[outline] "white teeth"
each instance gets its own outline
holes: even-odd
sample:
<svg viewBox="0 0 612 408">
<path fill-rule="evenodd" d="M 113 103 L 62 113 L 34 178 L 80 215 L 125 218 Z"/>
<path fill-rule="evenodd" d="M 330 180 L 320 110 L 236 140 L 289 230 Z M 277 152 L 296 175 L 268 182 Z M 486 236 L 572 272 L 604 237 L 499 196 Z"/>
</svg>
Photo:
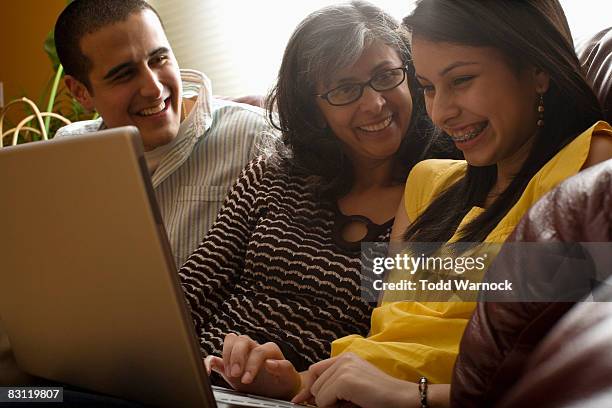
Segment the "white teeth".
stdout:
<svg viewBox="0 0 612 408">
<path fill-rule="evenodd" d="M 165 103 L 163 100 L 159 105 L 151 108 L 144 109 L 138 113 L 141 115 L 144 116 L 148 116 L 161 112 L 165 107 Z"/>
<path fill-rule="evenodd" d="M 389 117 L 382 121 L 378 123 L 371 125 L 363 126 L 359 127 L 359 129 L 370 132 L 374 132 L 382 130 L 389 126 L 392 120 L 392 116 L 389 116 Z"/>
<path fill-rule="evenodd" d="M 447 132 L 455 142 L 465 142 L 474 138 L 480 134 L 484 130 L 488 124 L 488 122 L 483 122 L 483 123 L 464 129 L 460 132 L 450 132 L 452 131 Z"/>
</svg>

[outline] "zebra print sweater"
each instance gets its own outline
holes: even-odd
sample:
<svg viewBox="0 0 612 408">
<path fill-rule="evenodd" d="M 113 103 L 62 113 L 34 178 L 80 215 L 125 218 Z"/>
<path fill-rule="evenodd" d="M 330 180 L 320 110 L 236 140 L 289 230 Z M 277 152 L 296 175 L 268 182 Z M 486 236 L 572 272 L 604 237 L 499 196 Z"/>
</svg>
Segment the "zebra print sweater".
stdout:
<svg viewBox="0 0 612 408">
<path fill-rule="evenodd" d="M 313 363 L 329 357 L 330 343 L 337 338 L 352 334 L 367 335 L 372 306 L 361 297 L 360 252 L 340 248 L 334 241 L 332 235 L 335 213 L 335 203 L 316 201 L 307 177 L 292 175 L 286 163 L 274 163 L 271 159 L 257 158 L 247 166 L 229 193 L 215 223 L 203 241 L 182 267 L 179 273 L 204 355 L 221 354 L 223 339 L 227 333 L 245 334 L 262 344 L 269 341 L 278 344 L 285 356 L 299 370 L 303 370 Z M 376 241 L 388 241 L 391 226 L 389 221 Z"/>
</svg>

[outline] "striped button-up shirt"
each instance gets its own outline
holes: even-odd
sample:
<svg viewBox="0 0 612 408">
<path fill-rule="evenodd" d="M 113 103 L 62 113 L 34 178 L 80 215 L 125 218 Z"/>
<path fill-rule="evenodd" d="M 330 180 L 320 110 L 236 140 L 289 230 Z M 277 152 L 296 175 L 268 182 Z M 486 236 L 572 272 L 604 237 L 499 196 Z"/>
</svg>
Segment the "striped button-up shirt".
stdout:
<svg viewBox="0 0 612 408">
<path fill-rule="evenodd" d="M 214 221 L 227 192 L 251 158 L 257 153 L 260 142 L 268 134 L 274 134 L 266 120 L 265 113 L 261 108 L 213 98 L 210 81 L 204 74 L 193 70 L 181 70 L 184 98 L 197 97 L 195 106 L 180 126 L 178 140 L 163 157 L 151 178 L 155 193 L 177 266 L 181 265 L 196 248 Z M 55 137 L 62 137 L 96 131 L 105 128 L 102 119 L 77 122 L 59 129 Z"/>
</svg>

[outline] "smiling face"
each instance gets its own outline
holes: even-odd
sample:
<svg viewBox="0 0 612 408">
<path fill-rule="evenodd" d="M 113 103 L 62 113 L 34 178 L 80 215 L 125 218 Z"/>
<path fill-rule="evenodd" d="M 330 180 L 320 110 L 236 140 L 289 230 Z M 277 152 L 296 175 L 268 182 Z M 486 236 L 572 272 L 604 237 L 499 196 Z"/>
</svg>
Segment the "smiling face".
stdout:
<svg viewBox="0 0 612 408">
<path fill-rule="evenodd" d="M 324 119 L 335 135 L 342 143 L 347 154 L 354 162 L 371 161 L 380 162 L 392 159 L 409 127 L 412 109 L 412 101 L 407 79 L 399 85 L 387 91 L 378 92 L 366 85 L 361 98 L 345 106 L 333 106 L 320 97 L 316 97 L 316 103 Z M 366 82 L 376 75 L 382 75 L 386 70 L 402 67 L 403 63 L 398 54 L 393 48 L 379 42 L 373 42 L 362 54 L 355 64 L 336 73 L 327 85 L 320 83 L 317 88 L 317 92 L 322 94 L 341 85 Z"/>
<path fill-rule="evenodd" d="M 528 67 L 518 70 L 509 65 L 506 58 L 497 49 L 486 47 L 476 47 L 431 41 L 415 36 L 413 40 L 413 56 L 417 77 L 423 88 L 427 111 L 433 122 L 452 137 L 458 149 L 462 150 L 467 161 L 474 166 L 498 165 L 519 168 L 527 157 L 537 132 L 539 94 L 545 93 L 548 88 L 549 76 L 536 68 Z"/>
<path fill-rule="evenodd" d="M 107 26 L 82 38 L 80 42 L 82 53 L 92 62 L 89 74 L 90 90 L 73 77 L 66 77 L 66 83 L 73 94 L 86 109 L 98 111 L 108 128 L 129 125 L 136 126 L 140 132 L 146 151 L 169 142 L 176 137 L 180 123 L 180 100 L 182 92 L 179 69 L 159 19 L 151 10 L 145 10 L 131 14 L 127 20 Z"/>
</svg>

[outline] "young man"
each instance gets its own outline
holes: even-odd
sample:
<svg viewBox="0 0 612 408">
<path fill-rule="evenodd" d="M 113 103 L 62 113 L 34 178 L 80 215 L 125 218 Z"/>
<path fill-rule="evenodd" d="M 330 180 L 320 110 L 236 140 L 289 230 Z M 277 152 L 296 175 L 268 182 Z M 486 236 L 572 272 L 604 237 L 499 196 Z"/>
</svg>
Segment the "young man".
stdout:
<svg viewBox="0 0 612 408">
<path fill-rule="evenodd" d="M 62 137 L 126 125 L 135 125 L 140 131 L 155 192 L 173 251 L 176 265 L 180 266 L 197 246 L 214 221 L 227 191 L 252 156 L 263 133 L 271 130 L 265 119 L 263 110 L 251 106 L 213 99 L 210 82 L 204 74 L 191 70 L 180 70 L 167 39 L 160 19 L 155 10 L 143 0 L 78 0 L 69 4 L 59 17 L 55 29 L 55 38 L 58 54 L 66 73 L 65 82 L 74 96 L 88 110 L 97 110 L 101 119 L 74 123 L 59 130 L 55 137 Z M 17 368 L 0 320 L 0 385 L 28 383 L 31 379 Z"/>
<path fill-rule="evenodd" d="M 59 58 L 66 72 L 65 83 L 77 100 L 88 110 L 96 110 L 100 115 L 100 119 L 75 123 L 58 130 L 56 138 L 127 125 L 135 125 L 140 131 L 153 184 L 177 267 L 193 252 L 214 221 L 227 191 L 254 153 L 262 135 L 271 130 L 260 108 L 212 98 L 211 83 L 204 74 L 193 70 L 180 70 L 167 40 L 161 20 L 154 9 L 143 0 L 78 0 L 69 4 L 59 17 L 55 27 L 55 40 Z"/>
</svg>

